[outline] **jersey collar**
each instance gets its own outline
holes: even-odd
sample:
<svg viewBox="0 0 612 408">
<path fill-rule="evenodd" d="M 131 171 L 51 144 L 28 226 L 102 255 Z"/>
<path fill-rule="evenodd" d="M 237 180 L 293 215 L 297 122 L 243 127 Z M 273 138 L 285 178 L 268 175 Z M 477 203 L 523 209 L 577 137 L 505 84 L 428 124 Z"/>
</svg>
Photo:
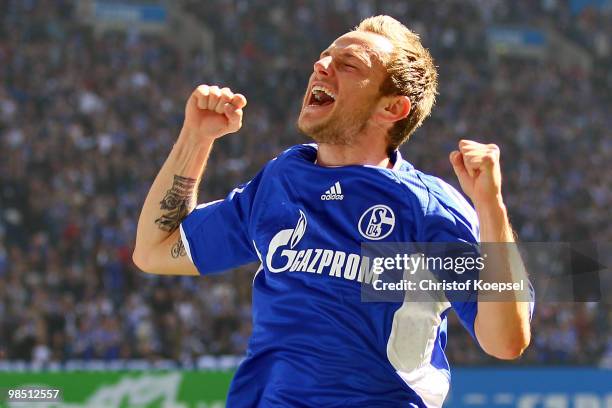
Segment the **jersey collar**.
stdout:
<svg viewBox="0 0 612 408">
<path fill-rule="evenodd" d="M 387 170 L 399 171 L 402 170 L 410 170 L 414 168 L 410 163 L 402 158 L 400 151 L 396 149 L 391 154 L 390 159 L 393 164 L 392 168 Z M 310 160 L 316 165 L 316 153 L 318 149 L 318 144 L 314 143 L 303 144 L 305 146 L 313 148 L 313 155 Z M 381 167 L 369 165 L 363 165 L 363 167 L 379 168 Z M 343 167 L 342 165 L 337 167 Z"/>
</svg>

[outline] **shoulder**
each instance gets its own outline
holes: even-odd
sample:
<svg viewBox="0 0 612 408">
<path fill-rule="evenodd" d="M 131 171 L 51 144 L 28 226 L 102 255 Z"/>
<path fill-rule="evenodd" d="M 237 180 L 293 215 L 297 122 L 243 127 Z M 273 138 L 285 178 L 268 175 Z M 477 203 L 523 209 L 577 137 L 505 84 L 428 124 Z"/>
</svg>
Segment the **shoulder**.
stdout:
<svg viewBox="0 0 612 408">
<path fill-rule="evenodd" d="M 316 157 L 316 145 L 312 144 L 302 144 L 293 146 L 285 150 L 267 162 L 261 169 L 258 176 L 266 176 L 280 171 L 293 163 L 298 162 L 314 161 Z"/>
<path fill-rule="evenodd" d="M 470 218 L 476 219 L 476 214 L 474 209 L 472 206 L 460 192 L 447 182 L 437 177 L 419 172 L 419 177 L 428 191 L 431 197 L 437 201 L 439 205 L 444 207 L 461 213 Z"/>
<path fill-rule="evenodd" d="M 478 229 L 478 219 L 475 211 L 472 206 L 460 192 L 448 183 L 437 177 L 426 174 L 413 168 L 408 168 L 407 170 L 398 172 L 400 178 L 411 199 L 416 201 L 421 210 L 421 216 L 426 219 L 429 218 L 446 218 L 451 219 L 455 222 L 459 222 L 469 229 L 476 238 L 479 234 Z"/>
<path fill-rule="evenodd" d="M 316 144 L 312 143 L 313 144 L 301 144 L 290 147 L 277 156 L 273 161 L 285 162 L 295 160 L 299 161 L 303 161 L 314 162 L 316 158 L 317 153 L 317 149 Z"/>
</svg>

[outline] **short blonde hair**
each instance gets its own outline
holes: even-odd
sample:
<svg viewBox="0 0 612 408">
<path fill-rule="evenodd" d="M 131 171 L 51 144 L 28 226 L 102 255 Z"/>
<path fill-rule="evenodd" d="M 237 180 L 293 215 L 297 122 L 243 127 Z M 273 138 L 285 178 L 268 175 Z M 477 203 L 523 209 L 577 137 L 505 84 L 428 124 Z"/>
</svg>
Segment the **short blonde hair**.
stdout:
<svg viewBox="0 0 612 408">
<path fill-rule="evenodd" d="M 419 36 L 397 20 L 389 16 L 380 15 L 364 19 L 355 29 L 356 31 L 369 32 L 383 36 L 390 40 L 394 47 L 392 54 L 385 63 L 388 75 L 381 87 L 381 94 L 385 96 L 394 95 L 404 95 L 409 98 L 411 105 L 410 111 L 407 117 L 395 123 L 389 131 L 388 136 L 388 148 L 390 152 L 396 149 L 408 139 L 430 113 L 435 101 L 437 90 L 437 71 L 429 51 L 421 44 Z"/>
</svg>

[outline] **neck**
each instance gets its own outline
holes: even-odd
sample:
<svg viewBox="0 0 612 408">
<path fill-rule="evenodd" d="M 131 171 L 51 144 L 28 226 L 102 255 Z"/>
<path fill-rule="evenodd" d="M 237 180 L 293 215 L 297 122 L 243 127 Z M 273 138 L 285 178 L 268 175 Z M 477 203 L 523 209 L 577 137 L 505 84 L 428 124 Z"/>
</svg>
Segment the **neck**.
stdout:
<svg viewBox="0 0 612 408">
<path fill-rule="evenodd" d="M 321 166 L 328 167 L 354 165 L 369 165 L 387 168 L 392 168 L 393 166 L 387 153 L 385 147 L 376 146 L 346 145 L 334 145 L 322 143 L 318 145 L 317 160 L 317 164 Z"/>
</svg>

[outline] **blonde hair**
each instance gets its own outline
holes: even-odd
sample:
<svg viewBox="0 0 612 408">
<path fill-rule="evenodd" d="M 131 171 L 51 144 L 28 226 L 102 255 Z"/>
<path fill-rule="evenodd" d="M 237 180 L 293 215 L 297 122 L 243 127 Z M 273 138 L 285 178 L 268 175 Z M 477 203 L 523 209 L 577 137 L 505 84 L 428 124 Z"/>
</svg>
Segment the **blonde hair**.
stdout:
<svg viewBox="0 0 612 408">
<path fill-rule="evenodd" d="M 394 95 L 403 95 L 409 98 L 411 105 L 410 111 L 407 117 L 396 122 L 388 132 L 388 148 L 390 152 L 394 150 L 407 140 L 429 115 L 434 104 L 437 91 L 437 71 L 429 51 L 421 44 L 419 36 L 394 18 L 384 15 L 380 15 L 363 19 L 354 31 L 369 32 L 386 37 L 394 45 L 394 50 L 385 63 L 388 76 L 381 86 L 381 94 L 385 96 Z"/>
</svg>

